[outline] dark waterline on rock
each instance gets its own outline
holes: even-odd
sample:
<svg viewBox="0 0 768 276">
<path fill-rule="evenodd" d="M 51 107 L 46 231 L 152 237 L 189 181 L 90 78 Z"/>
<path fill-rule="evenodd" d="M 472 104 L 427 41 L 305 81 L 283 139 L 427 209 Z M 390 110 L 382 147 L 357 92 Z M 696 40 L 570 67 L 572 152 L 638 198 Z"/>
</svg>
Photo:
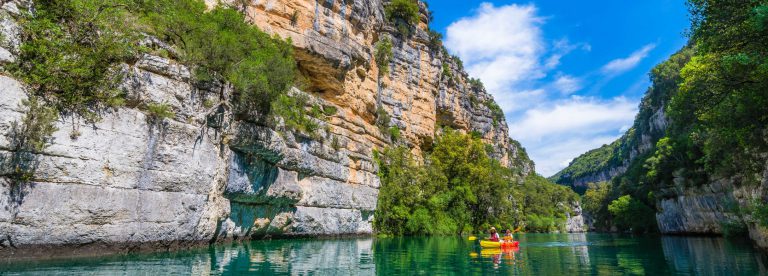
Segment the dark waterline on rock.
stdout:
<svg viewBox="0 0 768 276">
<path fill-rule="evenodd" d="M 102 275 L 125 274 L 238 275 L 244 273 L 264 275 L 280 274 L 361 275 L 447 275 L 488 274 L 559 275 L 582 274 L 712 275 L 765 275 L 768 271 L 768 257 L 762 252 L 755 250 L 748 241 L 737 241 L 716 237 L 701 237 L 659 236 L 643 237 L 605 234 L 519 234 L 521 245 L 517 250 L 480 249 L 477 243 L 454 237 L 409 237 L 380 239 L 356 238 L 317 240 L 286 240 L 256 241 L 161 253 L 141 253 L 92 258 L 82 258 L 42 261 L 22 261 L 0 265 L 0 274 L 97 274 Z"/>
</svg>

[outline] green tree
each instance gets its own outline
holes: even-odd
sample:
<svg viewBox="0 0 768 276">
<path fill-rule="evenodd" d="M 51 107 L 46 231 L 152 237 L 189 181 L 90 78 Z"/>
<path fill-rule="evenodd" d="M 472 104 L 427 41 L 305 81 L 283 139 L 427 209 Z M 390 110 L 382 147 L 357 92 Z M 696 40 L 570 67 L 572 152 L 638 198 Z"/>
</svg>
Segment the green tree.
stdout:
<svg viewBox="0 0 768 276">
<path fill-rule="evenodd" d="M 613 216 L 613 223 L 621 230 L 630 230 L 634 232 L 639 233 L 650 231 L 655 231 L 656 227 L 655 215 L 655 211 L 640 201 L 636 200 L 629 195 L 624 195 L 613 201 L 608 205 L 608 209 Z"/>
<path fill-rule="evenodd" d="M 445 128 L 437 138 L 430 151 L 426 153 L 424 164 L 419 164 L 405 147 L 390 148 L 377 155 L 382 183 L 380 192 L 375 224 L 377 230 L 383 233 L 394 234 L 438 235 L 466 233 L 494 226 L 498 228 L 511 228 L 525 224 L 529 220 L 546 221 L 546 227 L 534 226 L 542 223 L 534 221 L 532 229 L 550 231 L 562 229 L 566 213 L 570 211 L 569 204 L 578 200 L 577 195 L 565 187 L 556 185 L 537 175 L 530 176 L 524 180 L 522 175 L 502 166 L 499 161 L 490 157 L 488 147 L 478 137 Z"/>
</svg>

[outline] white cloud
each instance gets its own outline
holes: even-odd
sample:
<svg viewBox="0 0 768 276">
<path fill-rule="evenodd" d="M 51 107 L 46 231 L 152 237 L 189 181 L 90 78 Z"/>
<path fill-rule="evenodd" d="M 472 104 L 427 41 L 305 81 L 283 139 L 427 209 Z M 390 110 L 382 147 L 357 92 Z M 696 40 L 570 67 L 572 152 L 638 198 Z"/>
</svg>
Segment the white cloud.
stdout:
<svg viewBox="0 0 768 276">
<path fill-rule="evenodd" d="M 557 78 L 553 84 L 555 88 L 561 92 L 562 94 L 567 95 L 571 94 L 582 89 L 582 82 L 580 79 L 570 76 L 566 75 L 562 75 Z"/>
<path fill-rule="evenodd" d="M 463 60 L 469 73 L 482 79 L 489 91 L 497 98 L 501 98 L 502 94 L 519 92 L 526 89 L 519 89 L 518 85 L 523 81 L 539 79 L 546 75 L 540 63 L 540 57 L 545 53 L 545 45 L 540 27 L 544 20 L 536 15 L 536 7 L 532 5 L 509 5 L 497 7 L 490 3 L 482 3 L 473 16 L 460 19 L 448 26 L 445 43 L 448 48 Z"/>
<path fill-rule="evenodd" d="M 541 27 L 545 23 L 534 4 L 496 6 L 490 3 L 482 3 L 471 16 L 462 18 L 447 27 L 445 43 L 447 48 L 462 59 L 469 74 L 482 80 L 485 86 L 506 113 L 510 127 L 510 136 L 523 144 L 537 165 L 537 171 L 544 175 L 550 175 L 565 167 L 570 160 L 587 151 L 618 138 L 620 128 L 631 123 L 636 113 L 636 103 L 623 98 L 607 99 L 585 98 L 570 95 L 594 84 L 589 74 L 575 76 L 562 73 L 550 74 L 557 71 L 563 57 L 574 51 L 591 51 L 591 45 L 584 43 L 572 43 L 565 38 L 546 42 Z M 655 45 L 649 45 L 626 58 L 613 61 L 602 68 L 602 72 L 611 73 L 631 69 L 650 53 Z"/>
<path fill-rule="evenodd" d="M 522 119 L 514 122 L 510 125 L 510 135 L 521 142 L 529 151 L 532 158 L 536 163 L 537 171 L 543 175 L 549 176 L 564 168 L 571 159 L 589 150 L 611 142 L 621 135 L 619 130 L 632 122 L 637 111 L 636 103 L 623 98 L 617 98 L 610 100 L 601 100 L 592 98 L 572 97 L 566 100 L 549 105 L 543 105 L 526 111 Z"/>
<path fill-rule="evenodd" d="M 610 75 L 614 75 L 622 73 L 632 69 L 638 65 L 656 46 L 655 44 L 649 44 L 634 52 L 629 56 L 625 58 L 616 59 L 611 61 L 602 67 L 601 71 L 605 74 Z"/>
<path fill-rule="evenodd" d="M 510 133 L 513 137 L 528 141 L 535 141 L 551 135 L 598 133 L 618 129 L 632 121 L 637 111 L 637 104 L 624 98 L 617 98 L 607 101 L 603 101 L 591 98 L 573 97 L 568 100 L 557 103 L 552 106 L 542 106 L 527 110 L 522 120 L 512 123 L 510 127 Z"/>
</svg>

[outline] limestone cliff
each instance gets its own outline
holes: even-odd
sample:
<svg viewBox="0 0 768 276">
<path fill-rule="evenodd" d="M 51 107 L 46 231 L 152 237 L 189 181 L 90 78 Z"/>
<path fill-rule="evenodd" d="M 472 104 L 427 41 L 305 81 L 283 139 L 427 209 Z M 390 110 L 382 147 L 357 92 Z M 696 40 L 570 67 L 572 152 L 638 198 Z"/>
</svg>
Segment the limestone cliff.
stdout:
<svg viewBox="0 0 768 276">
<path fill-rule="evenodd" d="M 130 103 L 167 103 L 175 116 L 161 120 L 130 104 L 115 110 L 107 110 L 95 125 L 64 116 L 58 123 L 49 148 L 35 155 L 37 169 L 28 184 L 13 186 L 4 165 L 0 173 L 0 247 L 27 247 L 39 245 L 129 245 L 155 243 L 169 246 L 180 243 L 280 236 L 372 234 L 372 214 L 376 207 L 379 180 L 371 152 L 394 143 L 375 123 L 375 112 L 380 105 L 392 119 L 390 125 L 399 128 L 404 142 L 418 155 L 432 140 L 441 125 L 479 134 L 494 147 L 495 156 L 507 166 L 515 166 L 528 175 L 534 167 L 518 144 L 508 137 L 507 123 L 485 104 L 494 100 L 482 88 L 468 85 L 468 76 L 452 59 L 428 48 L 426 7 L 421 3 L 422 20 L 412 38 L 401 39 L 384 19 L 384 3 L 377 1 L 290 0 L 286 1 L 252 1 L 244 9 L 249 19 L 263 30 L 292 40 L 299 69 L 310 82 L 303 90 L 292 88 L 291 95 L 308 94 L 311 104 L 338 110 L 325 120 L 317 120 L 321 133 L 313 137 L 279 128 L 274 129 L 236 120 L 225 100 L 232 95 L 225 87 L 198 87 L 191 79 L 190 70 L 171 59 L 147 55 L 121 69 L 127 74 L 122 87 Z M 0 162 L 15 155 L 11 146 L 14 125 L 25 117 L 26 84 L 2 74 L 0 88 Z M 13 62 L 19 43 L 19 29 L 15 22 L 20 9 L 29 9 L 27 1 L 5 1 L 0 12 L 3 36 L 0 63 Z M 372 46 L 383 35 L 391 38 L 395 47 L 390 72 L 379 81 Z M 443 74 L 444 62 L 452 73 L 450 79 Z"/>
</svg>

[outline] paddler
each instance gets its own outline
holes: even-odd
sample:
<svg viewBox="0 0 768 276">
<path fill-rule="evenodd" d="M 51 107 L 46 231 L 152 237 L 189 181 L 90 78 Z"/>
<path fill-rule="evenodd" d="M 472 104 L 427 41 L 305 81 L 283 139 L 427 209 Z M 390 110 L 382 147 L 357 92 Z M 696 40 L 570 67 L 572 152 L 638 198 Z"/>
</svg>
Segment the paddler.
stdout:
<svg viewBox="0 0 768 276">
<path fill-rule="evenodd" d="M 513 235 L 511 230 L 509 229 L 507 229 L 505 233 L 505 235 L 503 239 L 506 241 L 512 241 L 513 239 Z"/>
<path fill-rule="evenodd" d="M 496 229 L 494 228 L 496 227 L 491 227 L 490 230 L 490 236 L 489 240 L 495 242 L 499 242 L 500 240 L 499 234 L 498 234 Z"/>
</svg>

